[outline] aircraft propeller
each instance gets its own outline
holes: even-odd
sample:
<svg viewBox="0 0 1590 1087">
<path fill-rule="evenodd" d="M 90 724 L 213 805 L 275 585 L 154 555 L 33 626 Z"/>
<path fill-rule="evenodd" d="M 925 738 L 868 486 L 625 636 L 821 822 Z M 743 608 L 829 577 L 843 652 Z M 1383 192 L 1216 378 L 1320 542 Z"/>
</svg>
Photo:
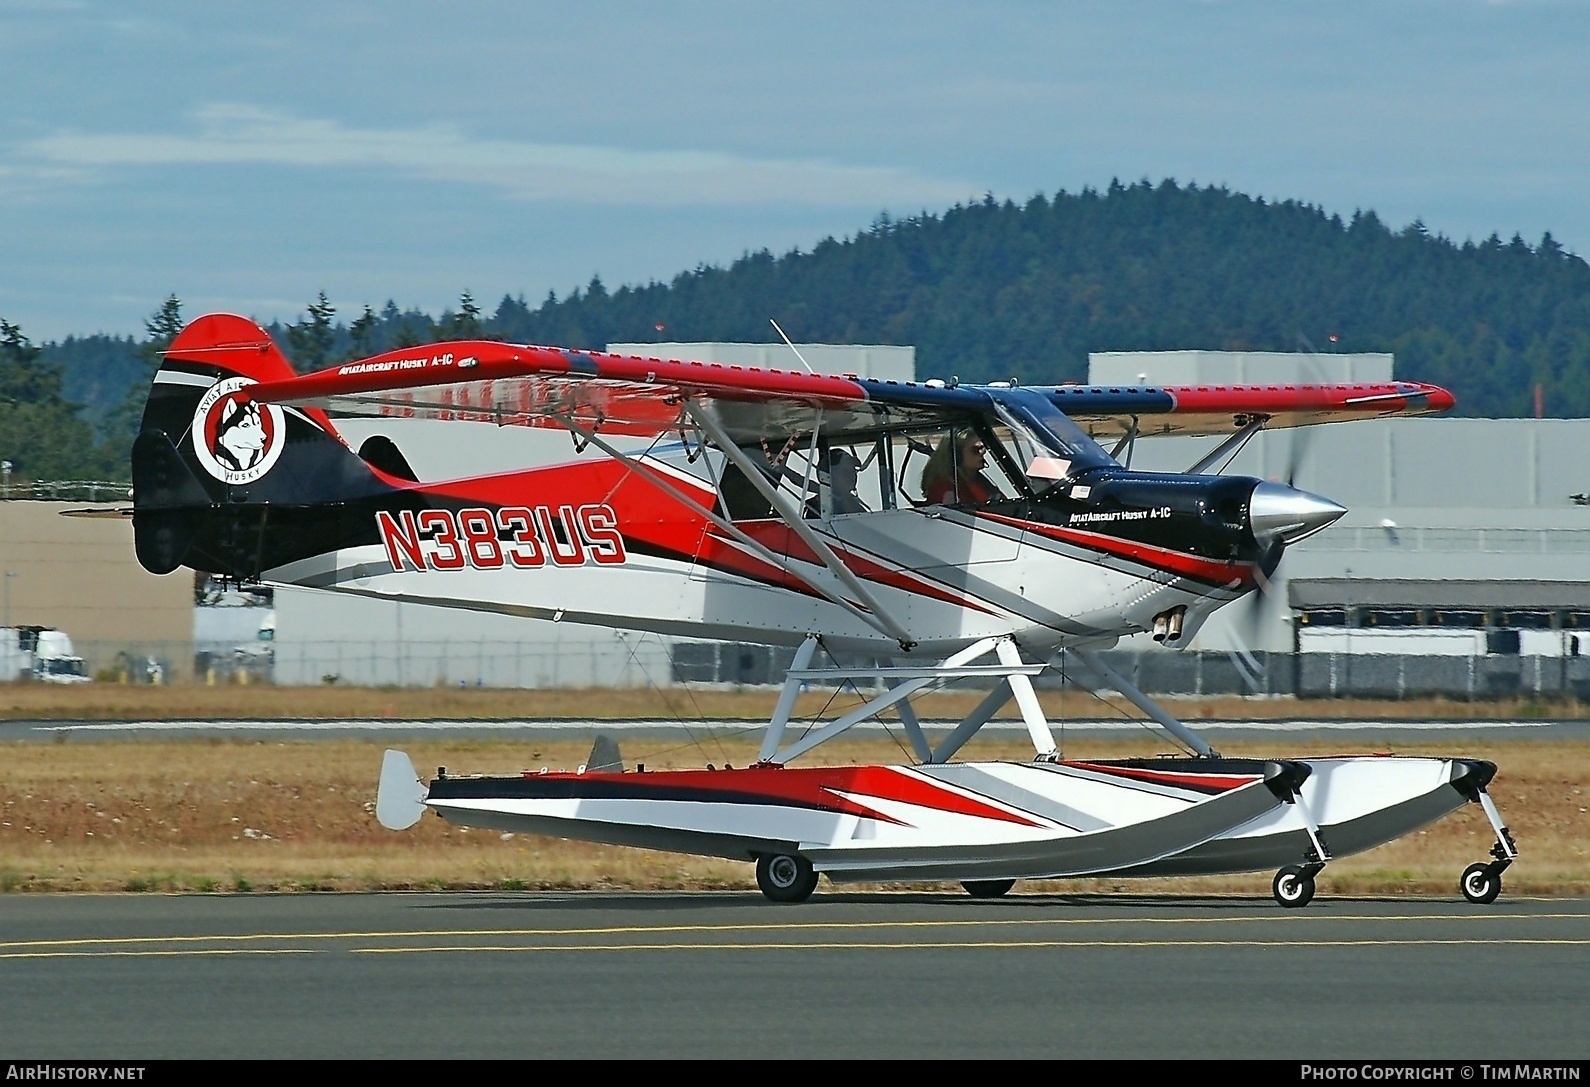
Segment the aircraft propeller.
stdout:
<svg viewBox="0 0 1590 1087">
<path fill-rule="evenodd" d="M 1346 511 L 1336 503 L 1296 488 L 1297 480 L 1308 456 L 1312 428 L 1292 428 L 1284 477 L 1285 489 L 1292 494 L 1283 497 L 1275 484 L 1261 484 L 1250 503 L 1250 521 L 1260 538 L 1263 519 L 1278 525 L 1294 520 L 1313 523 L 1309 530 L 1274 536 L 1255 569 L 1255 587 L 1229 621 L 1231 633 L 1238 646 L 1229 655 L 1251 691 L 1261 689 L 1267 669 L 1251 648 L 1259 640 L 1265 608 L 1277 590 L 1273 580 L 1288 544 L 1297 542 L 1334 522 Z M 1325 375 L 1317 363 L 1318 353 L 1307 336 L 1300 332 L 1296 337 L 1309 383 L 1325 383 Z M 1261 491 L 1268 486 L 1274 496 L 1268 504 Z"/>
</svg>

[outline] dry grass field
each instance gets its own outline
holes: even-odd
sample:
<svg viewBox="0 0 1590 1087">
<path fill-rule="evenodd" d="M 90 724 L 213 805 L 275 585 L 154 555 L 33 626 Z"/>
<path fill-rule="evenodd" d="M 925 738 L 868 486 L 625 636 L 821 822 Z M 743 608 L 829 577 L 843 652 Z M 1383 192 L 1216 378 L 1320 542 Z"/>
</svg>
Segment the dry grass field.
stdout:
<svg viewBox="0 0 1590 1087">
<path fill-rule="evenodd" d="M 406 833 L 387 832 L 373 818 L 381 743 L 202 740 L 0 744 L 0 890 L 237 892 L 473 888 L 744 888 L 754 886 L 750 865 L 450 827 L 431 816 Z M 1502 767 L 1492 791 L 1521 844 L 1524 856 L 1505 876 L 1510 893 L 1590 893 L 1590 818 L 1584 782 L 1590 743 L 1516 740 L 1443 745 L 1439 739 L 1403 747 L 1398 753 L 1440 752 L 1492 759 Z M 1320 879 L 1320 893 L 1454 894 L 1460 869 L 1484 856 L 1492 837 L 1480 810 L 1472 805 L 1406 839 L 1331 865 Z M 574 766 L 585 760 L 588 743 L 459 742 L 406 745 L 427 776 L 440 764 L 454 774 Z M 439 692 L 404 704 L 416 717 L 543 713 L 592 713 L 579 699 L 522 694 Z M 658 768 L 728 761 L 740 766 L 754 757 L 752 740 L 744 736 L 692 745 L 676 740 L 625 741 L 625 760 Z M 1250 876 L 1157 881 L 1083 880 L 1036 886 L 1082 893 L 1114 890 L 1268 894 L 1270 873 Z M 382 692 L 307 692 L 341 699 L 296 703 L 297 692 L 283 690 L 273 706 L 299 706 L 301 716 L 358 716 L 390 695 Z M 900 750 L 884 739 L 829 744 L 823 757 L 840 762 L 898 761 Z M 1086 742 L 1067 751 L 1076 757 L 1112 757 L 1163 752 L 1164 742 L 1145 738 Z M 1030 746 L 980 739 L 965 757 L 1030 757 Z M 179 701 L 155 716 L 221 716 Z M 1273 746 L 1226 744 L 1229 754 L 1276 754 Z M 1288 743 L 1285 754 L 1326 753 L 1324 745 Z M 750 702 L 734 701 L 732 715 L 753 715 Z"/>
<path fill-rule="evenodd" d="M 717 690 L 678 687 L 665 689 L 535 690 L 428 688 L 294 687 L 184 684 L 159 686 L 106 683 L 60 686 L 29 683 L 0 683 L 0 719 L 59 720 L 232 719 L 601 719 L 766 720 L 778 698 L 776 688 Z M 1575 701 L 1453 701 L 1444 699 L 1303 701 L 1287 698 L 1212 698 L 1192 700 L 1164 699 L 1166 706 L 1189 721 L 1303 717 L 1321 719 L 1415 719 L 1580 718 L 1587 709 Z M 1069 717 L 1143 716 L 1122 699 L 1101 700 L 1086 694 L 1045 691 L 1040 694 L 1046 712 L 1057 722 Z M 981 691 L 928 694 L 915 702 L 923 717 L 960 718 L 981 699 Z M 844 709 L 857 704 L 854 695 L 807 692 L 798 703 L 797 716 Z"/>
</svg>

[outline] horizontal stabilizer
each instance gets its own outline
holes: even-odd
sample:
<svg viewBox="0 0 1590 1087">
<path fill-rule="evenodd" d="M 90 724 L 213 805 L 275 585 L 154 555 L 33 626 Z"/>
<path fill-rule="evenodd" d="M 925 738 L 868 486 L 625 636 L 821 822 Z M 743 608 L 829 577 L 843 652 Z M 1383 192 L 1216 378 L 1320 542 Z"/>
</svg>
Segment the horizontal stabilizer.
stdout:
<svg viewBox="0 0 1590 1087">
<path fill-rule="evenodd" d="M 428 788 L 420 779 L 410 758 L 405 752 L 389 749 L 384 754 L 376 804 L 377 819 L 383 827 L 392 830 L 405 830 L 417 823 L 423 814 L 428 796 Z"/>
</svg>

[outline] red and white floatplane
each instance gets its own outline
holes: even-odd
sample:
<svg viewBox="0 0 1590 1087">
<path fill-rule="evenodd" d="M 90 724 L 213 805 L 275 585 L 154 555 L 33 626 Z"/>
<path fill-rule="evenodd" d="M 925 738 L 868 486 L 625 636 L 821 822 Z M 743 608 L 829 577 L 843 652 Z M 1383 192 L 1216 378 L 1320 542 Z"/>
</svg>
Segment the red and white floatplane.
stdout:
<svg viewBox="0 0 1590 1087">
<path fill-rule="evenodd" d="M 1213 611 L 1263 587 L 1286 547 L 1327 527 L 1346 511 L 1334 502 L 1278 483 L 1209 472 L 1259 429 L 1443 411 L 1454 402 L 1444 389 L 1415 383 L 1230 387 L 1040 387 L 892 382 L 478 341 L 412 346 L 298 377 L 262 328 L 222 313 L 197 319 L 175 339 L 154 379 L 131 461 L 139 561 L 160 574 L 185 566 L 233 579 L 678 635 L 797 647 L 756 762 L 743 768 L 628 769 L 606 739 L 579 771 L 421 779 L 404 753 L 387 753 L 376 813 L 393 830 L 412 826 L 428 808 L 454 823 L 754 861 L 761 890 L 774 901 L 804 900 L 823 873 L 835 881 L 958 880 L 974 895 L 1001 895 L 1020 879 L 1273 871 L 1276 900 L 1303 906 L 1329 860 L 1395 839 L 1472 801 L 1482 806 L 1497 834 L 1491 856 L 1463 872 L 1460 890 L 1473 902 L 1493 901 L 1517 850 L 1486 790 L 1496 767 L 1480 760 L 1428 757 L 1224 758 L 1098 656 L 1122 637 L 1146 632 L 1172 650 L 1186 645 Z M 1060 757 L 1032 684 L 1063 653 L 1081 662 L 1185 748 L 1183 757 L 1082 762 Z M 337 429 L 347 418 L 453 420 L 462 442 L 486 428 L 524 425 L 568 434 L 564 460 L 459 479 L 421 480 L 390 435 L 375 432 L 355 448 Z M 828 766 L 793 763 L 879 713 L 897 717 L 916 761 L 902 765 Z M 1035 747 L 1031 761 L 954 761 L 965 744 L 1013 699 Z M 1219 446 L 1182 474 L 1130 470 L 1130 450 L 1140 435 L 1219 435 Z M 856 709 L 793 736 L 790 717 L 800 688 L 865 681 L 874 694 Z M 928 734 L 911 706 L 916 695 L 958 681 L 989 692 L 964 720 Z"/>
</svg>

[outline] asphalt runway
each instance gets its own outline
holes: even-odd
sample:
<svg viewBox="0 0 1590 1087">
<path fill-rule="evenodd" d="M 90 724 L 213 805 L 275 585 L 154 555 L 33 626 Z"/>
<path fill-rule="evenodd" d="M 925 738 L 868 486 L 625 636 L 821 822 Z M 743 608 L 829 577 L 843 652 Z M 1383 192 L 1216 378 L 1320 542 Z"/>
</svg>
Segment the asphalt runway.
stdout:
<svg viewBox="0 0 1590 1087">
<path fill-rule="evenodd" d="M 1267 898 L 1024 896 L 982 902 L 955 895 L 837 893 L 826 882 L 806 905 L 774 906 L 753 893 L 499 893 L 309 896 L 0 896 L 0 1045 L 4 1058 L 343 1057 L 1186 1057 L 1523 1059 L 1584 1058 L 1590 1051 L 1583 1013 L 1590 982 L 1590 899 L 1502 899 L 1488 908 L 1453 901 L 1320 898 L 1303 910 L 1284 911 Z"/>
<path fill-rule="evenodd" d="M 137 739 L 166 740 L 211 739 L 359 739 L 384 740 L 588 738 L 598 732 L 624 737 L 760 735 L 766 721 L 590 720 L 346 720 L 181 720 L 97 721 L 27 720 L 0 721 L 0 741 L 64 742 Z M 1193 727 L 1213 740 L 1338 739 L 1346 745 L 1374 742 L 1399 743 L 1469 739 L 1590 740 L 1590 719 L 1428 720 L 1349 720 L 1283 719 L 1270 721 L 1195 721 Z M 1159 731 L 1141 720 L 1087 719 L 1050 722 L 1057 737 L 1127 736 Z M 1020 721 L 1000 720 L 985 725 L 982 734 L 1024 739 L 1028 733 Z M 853 735 L 885 735 L 885 726 L 871 721 L 854 727 Z M 955 722 L 923 721 L 929 731 L 952 728 Z"/>
</svg>

